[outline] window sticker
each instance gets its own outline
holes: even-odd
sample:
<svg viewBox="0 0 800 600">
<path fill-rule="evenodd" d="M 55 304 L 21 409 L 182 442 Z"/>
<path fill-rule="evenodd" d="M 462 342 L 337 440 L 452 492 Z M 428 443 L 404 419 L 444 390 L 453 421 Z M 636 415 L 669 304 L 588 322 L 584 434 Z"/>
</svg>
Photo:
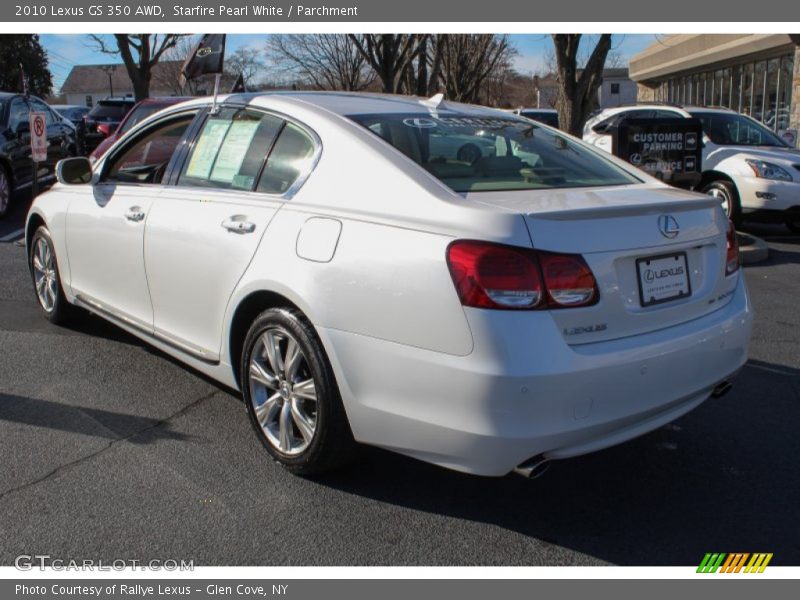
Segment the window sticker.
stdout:
<svg viewBox="0 0 800 600">
<path fill-rule="evenodd" d="M 210 179 L 216 182 L 233 183 L 235 177 L 238 173 L 260 122 L 256 120 L 242 120 L 232 122 L 214 164 Z"/>
<path fill-rule="evenodd" d="M 206 124 L 201 135 L 196 144 L 190 162 L 186 171 L 186 176 L 194 178 L 204 179 L 208 178 L 220 147 L 231 124 L 229 120 L 210 120 Z"/>
</svg>

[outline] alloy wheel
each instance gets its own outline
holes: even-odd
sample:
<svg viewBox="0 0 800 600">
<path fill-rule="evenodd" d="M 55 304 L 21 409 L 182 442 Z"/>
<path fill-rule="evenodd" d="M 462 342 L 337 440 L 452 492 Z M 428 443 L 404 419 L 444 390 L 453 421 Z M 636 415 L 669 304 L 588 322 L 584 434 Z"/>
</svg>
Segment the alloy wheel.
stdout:
<svg viewBox="0 0 800 600">
<path fill-rule="evenodd" d="M 720 203 L 723 209 L 726 216 L 730 219 L 731 213 L 731 204 L 730 199 L 727 193 L 722 189 L 717 187 L 713 187 L 706 192 L 711 196 L 717 199 Z"/>
<path fill-rule="evenodd" d="M 250 398 L 258 424 L 269 443 L 282 454 L 292 456 L 300 454 L 308 448 L 315 435 L 317 423 L 317 392 L 314 378 L 307 359 L 295 337 L 282 327 L 271 327 L 264 331 L 255 342 L 248 367 Z"/>
<path fill-rule="evenodd" d="M 58 276 L 55 264 L 54 255 L 47 241 L 43 237 L 39 237 L 35 243 L 32 260 L 35 288 L 38 299 L 43 309 L 48 313 L 52 312 L 55 306 L 56 302 L 58 287 Z"/>
</svg>

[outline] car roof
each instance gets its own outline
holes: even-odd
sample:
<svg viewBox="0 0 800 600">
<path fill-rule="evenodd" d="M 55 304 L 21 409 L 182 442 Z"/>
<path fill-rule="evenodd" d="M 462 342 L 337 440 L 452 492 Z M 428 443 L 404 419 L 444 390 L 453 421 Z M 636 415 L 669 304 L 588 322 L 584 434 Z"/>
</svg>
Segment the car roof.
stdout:
<svg viewBox="0 0 800 600">
<path fill-rule="evenodd" d="M 523 107 L 516 110 L 527 112 L 553 113 L 559 112 L 553 108 L 531 108 Z"/>
<path fill-rule="evenodd" d="M 361 114 L 411 113 L 436 112 L 448 114 L 490 115 L 497 116 L 499 109 L 493 109 L 481 106 L 458 103 L 445 100 L 438 102 L 436 98 L 430 99 L 414 96 L 406 96 L 390 94 L 350 92 L 297 91 L 288 90 L 239 94 L 233 94 L 219 97 L 219 101 L 258 105 L 261 99 L 267 100 L 275 97 L 296 102 L 301 104 L 312 105 L 343 116 Z M 204 98 L 206 104 L 209 98 Z"/>
</svg>

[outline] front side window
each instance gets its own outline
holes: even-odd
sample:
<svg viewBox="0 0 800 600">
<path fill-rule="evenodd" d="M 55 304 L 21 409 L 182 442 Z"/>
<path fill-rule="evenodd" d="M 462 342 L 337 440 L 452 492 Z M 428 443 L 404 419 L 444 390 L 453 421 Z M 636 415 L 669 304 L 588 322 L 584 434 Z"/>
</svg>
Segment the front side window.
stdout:
<svg viewBox="0 0 800 600">
<path fill-rule="evenodd" d="M 426 114 L 377 114 L 350 116 L 352 120 L 373 131 L 456 192 L 470 192 L 584 187 L 634 184 L 641 180 L 564 135 L 522 119 L 487 116 L 434 116 Z"/>
<path fill-rule="evenodd" d="M 763 125 L 751 119 L 735 113 L 692 112 L 692 116 L 701 120 L 704 132 L 714 144 L 721 145 L 768 146 L 789 147 L 787 143 Z"/>
<path fill-rule="evenodd" d="M 194 144 L 179 181 L 180 185 L 187 185 L 251 191 L 267 156 L 284 122 L 281 118 L 246 109 L 224 108 L 216 115 L 209 116 Z"/>
<path fill-rule="evenodd" d="M 17 129 L 20 123 L 27 123 L 29 120 L 29 115 L 30 109 L 28 104 L 23 98 L 16 98 L 10 103 L 9 127 L 13 132 Z"/>
<path fill-rule="evenodd" d="M 144 103 L 146 104 L 141 104 L 132 110 L 131 114 L 128 114 L 122 127 L 119 131 L 120 135 L 132 129 L 133 127 L 158 111 L 164 108 L 162 105 L 153 103 Z"/>
<path fill-rule="evenodd" d="M 103 180 L 108 182 L 156 184 L 161 182 L 163 175 L 172 156 L 190 123 L 194 118 L 194 113 L 174 117 L 147 130 L 132 143 L 123 148 L 121 152 L 111 157 L 106 166 Z"/>
<path fill-rule="evenodd" d="M 36 99 L 31 98 L 30 101 L 31 107 L 33 111 L 43 112 L 45 115 L 47 125 L 50 125 L 54 123 L 54 118 L 53 114 L 48 105 L 41 101 Z"/>
</svg>

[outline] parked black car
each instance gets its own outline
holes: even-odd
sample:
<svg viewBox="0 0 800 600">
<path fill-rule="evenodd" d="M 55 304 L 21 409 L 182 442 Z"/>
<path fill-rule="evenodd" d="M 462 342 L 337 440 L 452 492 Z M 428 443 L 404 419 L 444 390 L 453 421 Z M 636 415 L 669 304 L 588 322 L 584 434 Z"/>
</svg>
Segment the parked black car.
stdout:
<svg viewBox="0 0 800 600">
<path fill-rule="evenodd" d="M 55 164 L 62 158 L 75 155 L 76 151 L 75 131 L 72 125 L 54 111 L 42 100 L 33 96 L 27 97 L 20 94 L 0 92 L 0 218 L 6 214 L 13 193 L 32 185 L 34 173 L 30 143 L 30 129 L 29 114 L 32 110 L 44 112 L 46 116 L 48 147 L 47 161 L 39 164 L 38 181 L 44 185 L 54 180 Z"/>
<path fill-rule="evenodd" d="M 90 154 L 105 138 L 113 133 L 127 114 L 135 104 L 134 98 L 129 97 L 123 98 L 109 98 L 98 101 L 94 107 L 84 117 L 85 130 L 83 134 L 83 153 Z"/>
</svg>

